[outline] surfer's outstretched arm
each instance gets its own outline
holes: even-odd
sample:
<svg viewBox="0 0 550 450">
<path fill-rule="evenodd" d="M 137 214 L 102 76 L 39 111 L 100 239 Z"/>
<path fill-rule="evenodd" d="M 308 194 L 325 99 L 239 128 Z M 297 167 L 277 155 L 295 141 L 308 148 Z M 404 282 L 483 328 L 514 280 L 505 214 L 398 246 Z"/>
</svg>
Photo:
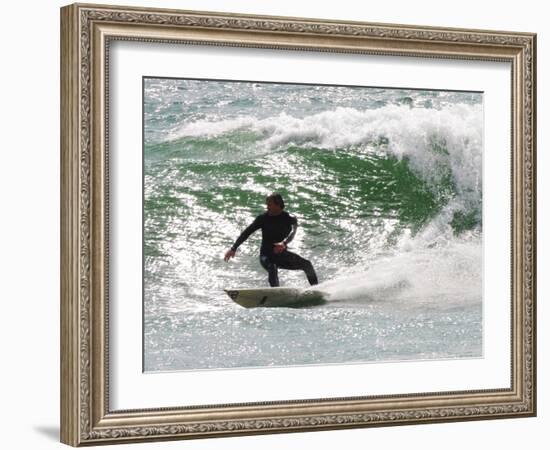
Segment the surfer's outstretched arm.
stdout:
<svg viewBox="0 0 550 450">
<path fill-rule="evenodd" d="M 231 250 L 236 251 L 239 246 L 254 232 L 261 228 L 261 216 L 258 216 L 241 234 L 237 239 L 231 248 Z"/>
<path fill-rule="evenodd" d="M 226 261 L 235 256 L 235 253 L 238 247 L 254 232 L 261 228 L 262 223 L 260 218 L 263 216 L 258 216 L 241 234 L 237 239 L 230 249 L 226 253 L 224 259 Z"/>
</svg>

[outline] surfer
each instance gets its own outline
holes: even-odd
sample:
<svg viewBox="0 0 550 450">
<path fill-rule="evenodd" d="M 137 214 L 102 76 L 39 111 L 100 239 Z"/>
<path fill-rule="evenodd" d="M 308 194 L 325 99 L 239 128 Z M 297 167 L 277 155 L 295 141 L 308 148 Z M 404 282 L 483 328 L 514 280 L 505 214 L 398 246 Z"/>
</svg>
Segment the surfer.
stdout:
<svg viewBox="0 0 550 450">
<path fill-rule="evenodd" d="M 262 232 L 262 239 L 260 251 L 260 262 L 262 266 L 268 273 L 268 280 L 271 287 L 279 286 L 278 268 L 293 270 L 303 270 L 311 286 L 319 283 L 315 271 L 311 262 L 292 252 L 288 251 L 287 246 L 294 238 L 297 230 L 297 219 L 284 210 L 284 201 L 281 195 L 277 193 L 273 193 L 266 197 L 267 211 L 259 216 L 242 232 L 233 245 L 226 253 L 224 258 L 226 262 L 235 256 L 237 248 L 254 232 L 261 228 Z"/>
</svg>

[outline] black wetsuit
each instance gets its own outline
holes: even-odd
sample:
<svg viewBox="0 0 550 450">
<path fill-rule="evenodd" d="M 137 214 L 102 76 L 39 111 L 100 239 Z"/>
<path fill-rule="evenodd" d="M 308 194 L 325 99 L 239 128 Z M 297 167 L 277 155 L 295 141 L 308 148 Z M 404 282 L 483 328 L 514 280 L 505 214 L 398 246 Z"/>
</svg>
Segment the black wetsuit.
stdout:
<svg viewBox="0 0 550 450">
<path fill-rule="evenodd" d="M 279 286 L 278 273 L 278 268 L 293 270 L 304 270 L 308 280 L 311 285 L 318 284 L 317 277 L 311 262 L 285 249 L 285 250 L 278 254 L 274 253 L 274 243 L 284 242 L 285 246 L 294 238 L 297 228 L 297 218 L 283 211 L 277 215 L 269 215 L 267 212 L 260 215 L 242 232 L 231 248 L 234 252 L 253 232 L 262 229 L 262 240 L 260 252 L 260 263 L 268 272 L 268 276 L 270 287 Z"/>
</svg>

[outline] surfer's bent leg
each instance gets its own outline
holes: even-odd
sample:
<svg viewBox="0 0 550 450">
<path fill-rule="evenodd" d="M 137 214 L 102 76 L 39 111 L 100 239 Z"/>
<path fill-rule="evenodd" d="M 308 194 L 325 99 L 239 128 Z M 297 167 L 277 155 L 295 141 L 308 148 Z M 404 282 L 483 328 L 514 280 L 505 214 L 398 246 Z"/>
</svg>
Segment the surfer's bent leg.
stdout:
<svg viewBox="0 0 550 450">
<path fill-rule="evenodd" d="M 296 254 L 289 251 L 285 251 L 282 253 L 275 256 L 276 265 L 284 269 L 295 270 L 303 270 L 305 273 L 307 278 L 310 285 L 314 285 L 318 284 L 318 279 L 312 264 L 309 260 L 307 260 Z"/>
<path fill-rule="evenodd" d="M 314 285 L 318 284 L 318 279 L 312 264 L 309 260 L 304 260 L 305 262 L 304 267 L 303 269 L 307 277 L 308 281 L 310 285 Z"/>
<path fill-rule="evenodd" d="M 262 266 L 268 273 L 268 280 L 271 287 L 278 287 L 279 283 L 277 265 L 266 256 L 264 255 L 260 255 L 260 262 Z"/>
</svg>

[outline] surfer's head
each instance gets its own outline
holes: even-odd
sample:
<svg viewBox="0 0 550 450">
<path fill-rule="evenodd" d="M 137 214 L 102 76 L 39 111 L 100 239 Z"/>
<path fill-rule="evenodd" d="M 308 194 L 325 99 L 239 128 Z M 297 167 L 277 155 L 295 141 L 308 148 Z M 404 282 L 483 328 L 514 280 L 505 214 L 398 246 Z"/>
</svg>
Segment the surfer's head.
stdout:
<svg viewBox="0 0 550 450">
<path fill-rule="evenodd" d="M 268 214 L 272 215 L 276 215 L 281 213 L 285 206 L 284 201 L 282 197 L 279 193 L 272 193 L 266 197 L 266 202 Z"/>
</svg>

